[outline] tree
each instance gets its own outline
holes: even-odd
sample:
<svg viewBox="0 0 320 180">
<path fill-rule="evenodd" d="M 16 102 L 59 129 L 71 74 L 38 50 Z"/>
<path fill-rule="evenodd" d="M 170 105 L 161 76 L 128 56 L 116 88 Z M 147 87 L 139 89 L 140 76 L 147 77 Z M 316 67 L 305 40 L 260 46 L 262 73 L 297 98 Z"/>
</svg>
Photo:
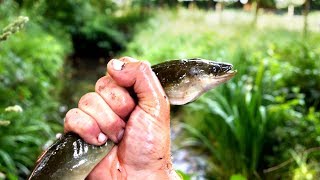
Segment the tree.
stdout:
<svg viewBox="0 0 320 180">
<path fill-rule="evenodd" d="M 304 22 L 303 35 L 305 36 L 307 35 L 308 27 L 308 16 L 310 8 L 310 1 L 312 0 L 305 0 L 304 6 L 304 10 L 303 14 L 304 18 Z"/>
<path fill-rule="evenodd" d="M 253 8 L 254 14 L 254 18 L 252 24 L 255 25 L 257 24 L 259 12 L 260 8 L 264 7 L 268 7 L 270 8 L 274 7 L 274 0 L 252 0 L 250 1 L 251 3 Z"/>
<path fill-rule="evenodd" d="M 258 17 L 260 5 L 261 0 L 252 0 L 252 4 L 254 12 L 254 18 L 252 24 L 255 25 L 257 24 Z"/>
<path fill-rule="evenodd" d="M 308 29 L 308 16 L 310 8 L 311 0 L 276 0 L 276 4 L 277 8 L 283 8 L 288 7 L 288 14 L 289 16 L 293 16 L 294 14 L 294 7 L 303 5 L 304 6 L 303 11 L 304 22 L 303 29 L 303 35 L 306 36 Z"/>
<path fill-rule="evenodd" d="M 279 8 L 288 8 L 288 14 L 289 16 L 293 16 L 294 14 L 294 7 L 303 5 L 305 2 L 305 0 L 276 0 L 276 7 Z"/>
<path fill-rule="evenodd" d="M 216 10 L 219 16 L 219 20 L 221 24 L 223 20 L 222 19 L 222 13 L 225 6 L 236 2 L 239 0 L 215 0 L 213 1 L 217 2 L 215 8 L 216 6 Z"/>
</svg>

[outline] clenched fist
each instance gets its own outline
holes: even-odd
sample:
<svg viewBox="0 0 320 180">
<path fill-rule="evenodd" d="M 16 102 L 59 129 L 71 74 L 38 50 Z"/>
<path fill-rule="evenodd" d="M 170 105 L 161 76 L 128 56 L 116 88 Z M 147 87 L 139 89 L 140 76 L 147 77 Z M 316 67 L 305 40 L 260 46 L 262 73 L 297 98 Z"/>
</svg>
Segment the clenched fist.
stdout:
<svg viewBox="0 0 320 180">
<path fill-rule="evenodd" d="M 170 109 L 169 102 L 157 78 L 148 63 L 142 61 L 138 61 L 132 58 L 126 57 L 117 60 L 112 60 L 108 63 L 107 68 L 108 74 L 97 81 L 95 87 L 95 92 L 91 92 L 83 96 L 80 100 L 77 108 L 69 110 L 66 115 L 64 128 L 66 132 L 72 131 L 78 134 L 87 142 L 91 144 L 100 145 L 104 144 L 108 138 L 117 143 L 118 143 L 110 152 L 94 169 L 87 178 L 90 179 L 176 179 L 180 179 L 173 169 L 170 154 Z"/>
</svg>

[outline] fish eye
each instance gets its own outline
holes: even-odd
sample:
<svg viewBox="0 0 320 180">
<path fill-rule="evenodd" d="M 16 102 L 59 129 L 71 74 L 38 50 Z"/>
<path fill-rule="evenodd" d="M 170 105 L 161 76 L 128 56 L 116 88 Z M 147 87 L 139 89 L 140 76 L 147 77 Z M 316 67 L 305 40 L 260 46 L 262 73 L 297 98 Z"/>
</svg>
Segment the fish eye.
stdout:
<svg viewBox="0 0 320 180">
<path fill-rule="evenodd" d="M 220 65 L 214 65 L 211 70 L 212 73 L 216 74 L 221 72 L 221 70 L 222 70 Z"/>
<path fill-rule="evenodd" d="M 192 76 L 193 75 L 197 76 L 198 75 L 200 71 L 199 68 L 195 67 L 192 67 L 192 69 L 191 67 L 189 72 Z"/>
</svg>

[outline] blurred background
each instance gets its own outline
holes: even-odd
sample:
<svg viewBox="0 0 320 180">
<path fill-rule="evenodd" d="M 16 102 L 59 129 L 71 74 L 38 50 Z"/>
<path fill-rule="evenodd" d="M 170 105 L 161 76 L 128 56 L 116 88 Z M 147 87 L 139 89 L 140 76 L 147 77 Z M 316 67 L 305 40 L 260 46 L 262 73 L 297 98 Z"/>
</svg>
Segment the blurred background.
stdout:
<svg viewBox="0 0 320 180">
<path fill-rule="evenodd" d="M 80 97 L 88 91 L 93 91 L 96 80 L 105 74 L 106 64 L 113 57 L 130 56 L 143 60 L 147 60 L 154 64 L 171 59 L 198 57 L 232 63 L 238 71 L 237 76 L 227 83 L 211 91 L 195 102 L 182 107 L 173 107 L 172 118 L 173 153 L 174 167 L 186 179 L 230 179 L 234 180 L 253 179 L 319 179 L 320 173 L 320 0 L 207 0 L 198 1 L 154 0 L 0 0 L 0 179 L 26 179 L 40 153 L 52 143 L 56 134 L 63 131 L 63 118 L 68 109 L 75 107 Z"/>
</svg>

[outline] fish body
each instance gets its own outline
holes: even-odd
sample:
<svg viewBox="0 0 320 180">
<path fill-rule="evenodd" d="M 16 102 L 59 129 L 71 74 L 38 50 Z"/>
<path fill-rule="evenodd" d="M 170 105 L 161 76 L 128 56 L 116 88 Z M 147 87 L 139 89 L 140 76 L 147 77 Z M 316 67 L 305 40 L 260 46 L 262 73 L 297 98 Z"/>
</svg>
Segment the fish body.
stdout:
<svg viewBox="0 0 320 180">
<path fill-rule="evenodd" d="M 152 66 L 152 69 L 158 78 L 167 95 L 172 105 L 182 105 L 193 101 L 201 95 L 214 87 L 227 81 L 235 75 L 236 71 L 232 71 L 232 64 L 217 62 L 197 58 L 195 59 L 190 59 L 174 60 L 168 61 Z M 102 146 L 89 145 L 76 134 L 72 133 L 67 133 L 61 137 L 51 146 L 44 153 L 37 162 L 37 164 L 28 180 L 76 180 L 85 179 L 95 166 L 108 154 L 115 144 L 110 139 Z"/>
<path fill-rule="evenodd" d="M 82 140 L 77 134 L 73 133 L 67 133 L 62 136 L 46 150 L 40 158 L 39 157 L 38 163 L 29 178 L 29 180 L 80 180 L 84 179 L 93 168 L 105 157 L 115 144 L 109 139 L 105 144 L 101 146 L 97 146 L 89 144 Z"/>
</svg>

